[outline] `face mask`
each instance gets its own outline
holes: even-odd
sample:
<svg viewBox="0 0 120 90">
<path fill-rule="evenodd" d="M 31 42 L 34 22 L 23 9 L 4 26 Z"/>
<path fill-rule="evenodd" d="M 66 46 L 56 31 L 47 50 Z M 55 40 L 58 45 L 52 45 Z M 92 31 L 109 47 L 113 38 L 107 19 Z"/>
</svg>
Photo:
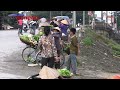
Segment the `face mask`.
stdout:
<svg viewBox="0 0 120 90">
<path fill-rule="evenodd" d="M 59 34 L 59 32 L 52 32 L 55 34 Z"/>
</svg>

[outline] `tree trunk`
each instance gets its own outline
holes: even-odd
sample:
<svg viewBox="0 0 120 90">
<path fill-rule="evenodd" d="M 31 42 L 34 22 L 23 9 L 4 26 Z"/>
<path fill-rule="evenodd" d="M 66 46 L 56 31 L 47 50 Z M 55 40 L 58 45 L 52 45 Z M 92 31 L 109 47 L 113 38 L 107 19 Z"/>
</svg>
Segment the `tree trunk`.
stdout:
<svg viewBox="0 0 120 90">
<path fill-rule="evenodd" d="M 0 30 L 2 30 L 2 17 L 0 17 Z"/>
</svg>

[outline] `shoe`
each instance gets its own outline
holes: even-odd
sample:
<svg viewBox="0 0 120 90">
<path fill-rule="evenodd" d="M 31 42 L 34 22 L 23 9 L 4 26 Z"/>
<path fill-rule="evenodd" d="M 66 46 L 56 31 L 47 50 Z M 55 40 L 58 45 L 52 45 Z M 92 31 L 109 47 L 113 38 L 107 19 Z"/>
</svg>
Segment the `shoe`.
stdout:
<svg viewBox="0 0 120 90">
<path fill-rule="evenodd" d="M 77 72 L 75 73 L 72 74 L 76 76 L 77 76 L 81 75 Z"/>
<path fill-rule="evenodd" d="M 43 64 L 39 63 L 39 67 L 40 66 Z"/>
<path fill-rule="evenodd" d="M 33 67 L 38 65 L 39 64 L 34 64 L 32 63 L 27 65 Z"/>
</svg>

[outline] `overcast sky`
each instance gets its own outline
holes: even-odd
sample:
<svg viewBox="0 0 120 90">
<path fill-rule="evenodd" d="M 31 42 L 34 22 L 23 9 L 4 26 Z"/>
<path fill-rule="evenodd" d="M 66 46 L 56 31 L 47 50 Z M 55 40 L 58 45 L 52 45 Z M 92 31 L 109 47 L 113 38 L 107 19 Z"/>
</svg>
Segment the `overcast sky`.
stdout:
<svg viewBox="0 0 120 90">
<path fill-rule="evenodd" d="M 101 11 L 95 11 L 95 14 L 97 14 L 97 17 L 101 17 Z M 108 11 L 108 15 L 111 15 L 111 11 Z M 102 11 L 105 12 L 107 11 Z"/>
</svg>

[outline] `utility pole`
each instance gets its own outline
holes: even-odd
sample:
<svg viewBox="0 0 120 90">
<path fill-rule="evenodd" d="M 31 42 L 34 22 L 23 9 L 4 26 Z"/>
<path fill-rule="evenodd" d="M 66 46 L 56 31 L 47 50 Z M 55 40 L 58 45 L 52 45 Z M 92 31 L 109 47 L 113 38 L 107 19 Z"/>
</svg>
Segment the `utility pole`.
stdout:
<svg viewBox="0 0 120 90">
<path fill-rule="evenodd" d="M 62 10 L 61 12 L 61 17 L 62 15 Z"/>
<path fill-rule="evenodd" d="M 101 20 L 103 20 L 103 11 L 101 11 Z"/>
<path fill-rule="evenodd" d="M 106 11 L 106 23 L 108 23 L 108 11 Z"/>
<path fill-rule="evenodd" d="M 52 16 L 51 15 L 51 10 L 50 13 L 50 21 L 51 19 Z"/>
<path fill-rule="evenodd" d="M 118 27 L 117 22 L 117 10 L 116 13 L 116 31 L 117 29 L 117 25 Z"/>
<path fill-rule="evenodd" d="M 113 23 L 112 18 L 113 18 L 112 11 L 111 12 L 111 26 L 113 26 L 112 21 Z"/>
<path fill-rule="evenodd" d="M 85 11 L 83 11 L 83 29 L 85 26 Z"/>
<path fill-rule="evenodd" d="M 73 26 L 75 29 L 76 25 L 76 11 L 73 11 Z"/>
</svg>

